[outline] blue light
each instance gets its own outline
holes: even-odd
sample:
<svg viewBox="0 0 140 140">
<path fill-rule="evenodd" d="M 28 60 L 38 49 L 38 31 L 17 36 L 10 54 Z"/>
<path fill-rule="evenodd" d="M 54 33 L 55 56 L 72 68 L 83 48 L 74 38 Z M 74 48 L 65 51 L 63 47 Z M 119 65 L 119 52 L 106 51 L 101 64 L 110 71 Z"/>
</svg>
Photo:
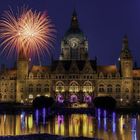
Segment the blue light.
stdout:
<svg viewBox="0 0 140 140">
<path fill-rule="evenodd" d="M 107 120 L 106 116 L 107 114 L 106 110 L 104 110 L 104 130 L 107 130 Z"/>
<path fill-rule="evenodd" d="M 101 110 L 99 109 L 97 109 L 98 122 L 98 128 L 100 128 L 101 121 L 101 117 L 100 119 L 101 115 Z"/>
<path fill-rule="evenodd" d="M 101 114 L 101 110 L 100 109 L 96 110 L 98 111 L 98 120 L 100 120 Z"/>
<path fill-rule="evenodd" d="M 39 116 L 39 111 L 40 110 L 36 109 L 35 114 L 36 123 L 38 126 Z"/>
<path fill-rule="evenodd" d="M 45 125 L 46 112 L 46 110 L 47 109 L 43 108 L 43 124 Z"/>
<path fill-rule="evenodd" d="M 22 112 L 20 118 L 21 116 L 21 128 L 24 129 L 25 129 L 25 112 Z"/>
</svg>

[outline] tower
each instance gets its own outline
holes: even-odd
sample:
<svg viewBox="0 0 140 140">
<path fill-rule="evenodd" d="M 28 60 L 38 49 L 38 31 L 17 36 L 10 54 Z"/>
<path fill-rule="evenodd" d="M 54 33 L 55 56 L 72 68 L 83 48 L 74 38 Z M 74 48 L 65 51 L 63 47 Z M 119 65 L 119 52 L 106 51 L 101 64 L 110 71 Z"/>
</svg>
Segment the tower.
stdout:
<svg viewBox="0 0 140 140">
<path fill-rule="evenodd" d="M 23 50 L 22 48 L 19 53 L 18 59 L 17 62 L 17 77 L 16 92 L 16 102 L 19 102 L 17 103 L 21 102 L 21 98 L 22 100 L 24 96 L 23 94 L 25 90 L 25 84 L 26 76 L 28 76 L 28 66 L 29 62 L 27 57 L 26 56 L 24 51 Z"/>
<path fill-rule="evenodd" d="M 124 100 L 125 103 L 129 103 L 130 102 L 132 98 L 133 88 L 133 72 L 132 74 L 133 70 L 133 60 L 131 52 L 128 46 L 128 40 L 127 36 L 124 36 L 122 44 L 122 48 L 120 58 L 120 64 L 121 70 L 120 70 L 122 77 L 122 95 L 121 95 Z"/>
<path fill-rule="evenodd" d="M 122 77 L 127 78 L 132 78 L 132 74 L 133 64 L 133 60 L 131 52 L 128 46 L 128 40 L 127 36 L 124 36 L 122 44 L 122 49 L 121 53 L 120 58 L 121 71 Z"/>
<path fill-rule="evenodd" d="M 86 60 L 88 57 L 88 42 L 84 34 L 79 27 L 79 24 L 76 11 L 74 10 L 73 14 L 72 15 L 70 27 L 67 32 L 66 32 L 62 41 L 61 42 L 61 49 L 60 60 Z"/>
</svg>

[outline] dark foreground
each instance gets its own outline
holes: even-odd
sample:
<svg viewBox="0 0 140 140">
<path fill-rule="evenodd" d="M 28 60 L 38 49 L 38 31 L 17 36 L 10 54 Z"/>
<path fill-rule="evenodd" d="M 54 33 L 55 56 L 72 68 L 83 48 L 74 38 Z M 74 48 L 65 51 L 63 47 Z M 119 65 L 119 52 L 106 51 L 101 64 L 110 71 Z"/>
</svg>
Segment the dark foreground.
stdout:
<svg viewBox="0 0 140 140">
<path fill-rule="evenodd" d="M 35 134 L 33 135 L 18 136 L 0 136 L 0 140 L 100 140 L 102 139 L 93 138 L 79 137 L 66 137 L 54 135 L 44 134 Z"/>
</svg>

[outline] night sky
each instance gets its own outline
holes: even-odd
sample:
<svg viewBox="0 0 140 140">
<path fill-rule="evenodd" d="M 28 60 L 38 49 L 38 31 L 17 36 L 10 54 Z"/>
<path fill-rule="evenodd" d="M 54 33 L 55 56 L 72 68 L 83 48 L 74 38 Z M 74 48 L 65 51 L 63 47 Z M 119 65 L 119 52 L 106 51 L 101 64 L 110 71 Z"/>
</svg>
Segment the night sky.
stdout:
<svg viewBox="0 0 140 140">
<path fill-rule="evenodd" d="M 140 7 L 140 0 L 76 0 L 19 0 L 0 0 L 0 15 L 4 10 L 8 10 L 10 5 L 14 10 L 24 5 L 34 10 L 41 11 L 47 11 L 49 15 L 56 27 L 57 31 L 57 39 L 55 43 L 54 48 L 55 48 L 53 52 L 56 59 L 58 59 L 60 52 L 60 42 L 65 32 L 70 26 L 70 21 L 72 13 L 75 7 L 77 12 L 80 25 L 81 28 L 84 32 L 88 39 L 89 43 L 89 55 L 92 60 L 96 55 L 98 60 L 98 64 L 108 65 L 109 64 L 116 64 L 121 50 L 121 45 L 123 36 L 127 33 L 129 40 L 129 46 L 132 52 L 135 61 L 140 65 Z M 10 66 L 14 64 L 14 59 L 8 58 L 1 56 L 0 63 L 5 63 Z M 50 64 L 50 59 L 47 53 L 46 57 L 42 59 L 42 64 Z"/>
</svg>

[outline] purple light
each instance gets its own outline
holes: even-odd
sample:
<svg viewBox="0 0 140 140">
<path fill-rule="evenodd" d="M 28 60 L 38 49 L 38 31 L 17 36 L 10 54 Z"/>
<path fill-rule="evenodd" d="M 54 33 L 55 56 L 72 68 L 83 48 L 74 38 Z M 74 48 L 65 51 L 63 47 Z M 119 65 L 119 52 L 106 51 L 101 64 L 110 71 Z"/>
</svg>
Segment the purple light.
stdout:
<svg viewBox="0 0 140 140">
<path fill-rule="evenodd" d="M 73 102 L 71 103 L 76 102 L 78 101 L 78 99 L 76 95 L 75 95 L 71 95 L 70 102 Z"/>
<path fill-rule="evenodd" d="M 91 96 L 87 95 L 84 97 L 84 101 L 87 103 L 91 103 Z"/>
<path fill-rule="evenodd" d="M 62 95 L 58 95 L 57 97 L 57 101 L 60 103 L 63 103 L 64 101 L 63 96 Z"/>
<path fill-rule="evenodd" d="M 57 117 L 59 128 L 61 124 L 64 123 L 64 115 L 58 115 L 58 119 Z"/>
</svg>

